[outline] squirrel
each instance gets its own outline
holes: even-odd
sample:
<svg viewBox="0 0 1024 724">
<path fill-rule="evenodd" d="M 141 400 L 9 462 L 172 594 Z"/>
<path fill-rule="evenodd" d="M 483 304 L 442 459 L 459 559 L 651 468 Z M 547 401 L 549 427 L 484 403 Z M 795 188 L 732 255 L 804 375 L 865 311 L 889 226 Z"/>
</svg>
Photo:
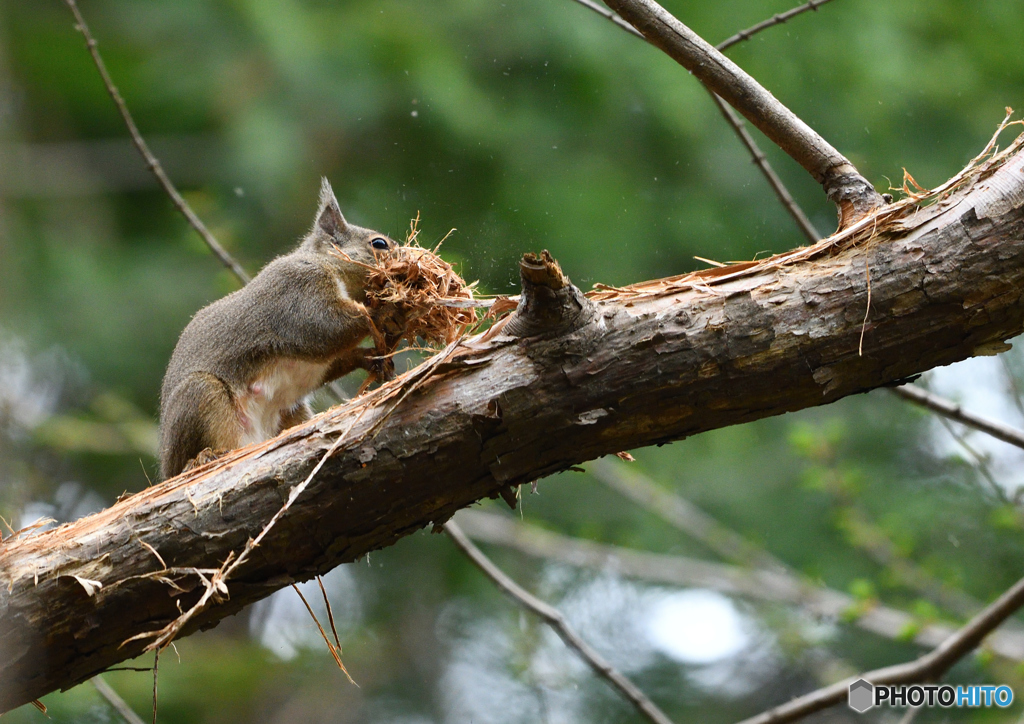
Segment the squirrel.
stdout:
<svg viewBox="0 0 1024 724">
<path fill-rule="evenodd" d="M 359 345 L 371 332 L 371 325 L 395 324 L 395 319 L 381 318 L 398 313 L 385 307 L 372 313 L 364 304 L 367 275 L 381 253 L 396 249 L 397 243 L 384 234 L 347 223 L 327 178 L 323 178 L 315 224 L 296 249 L 271 261 L 244 287 L 199 310 L 184 329 L 173 352 L 161 387 L 159 455 L 162 480 L 245 445 L 265 440 L 311 417 L 312 411 L 304 398 L 319 387 L 361 367 L 383 376 L 392 372 L 386 362 L 373 358 L 374 350 Z"/>
</svg>

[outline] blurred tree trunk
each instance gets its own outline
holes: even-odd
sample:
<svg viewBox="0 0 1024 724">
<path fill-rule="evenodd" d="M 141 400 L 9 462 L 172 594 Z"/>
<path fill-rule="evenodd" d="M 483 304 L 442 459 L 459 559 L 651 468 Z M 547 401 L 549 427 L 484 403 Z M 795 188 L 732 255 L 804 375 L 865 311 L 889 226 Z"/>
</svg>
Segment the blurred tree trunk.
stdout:
<svg viewBox="0 0 1024 724">
<path fill-rule="evenodd" d="M 900 202 L 824 243 L 777 258 L 583 296 L 548 257 L 524 257 L 520 308 L 485 336 L 462 342 L 394 382 L 267 442 L 232 453 L 216 463 L 126 498 L 108 510 L 36 536 L 8 539 L 0 545 L 0 710 L 8 710 L 59 688 L 67 688 L 143 651 L 150 639 L 127 639 L 165 627 L 201 598 L 214 571 L 261 531 L 334 444 L 338 447 L 247 561 L 178 634 L 205 628 L 293 581 L 303 580 L 379 549 L 484 497 L 509 496 L 514 487 L 608 453 L 685 438 L 696 433 L 826 403 L 901 380 L 935 366 L 1007 348 L 1003 341 L 1024 330 L 1024 155 L 1018 153 L 964 177 L 958 189 L 924 203 Z"/>
</svg>

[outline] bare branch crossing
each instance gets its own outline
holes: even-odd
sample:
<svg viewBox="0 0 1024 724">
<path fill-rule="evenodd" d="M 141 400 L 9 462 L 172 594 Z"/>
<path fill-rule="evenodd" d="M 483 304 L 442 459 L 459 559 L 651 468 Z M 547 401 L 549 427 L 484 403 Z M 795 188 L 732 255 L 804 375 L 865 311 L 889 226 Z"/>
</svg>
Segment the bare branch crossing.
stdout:
<svg viewBox="0 0 1024 724">
<path fill-rule="evenodd" d="M 766 156 L 745 127 L 743 121 L 729 105 L 713 92 L 709 90 L 712 99 L 749 153 L 777 197 L 809 242 L 813 243 L 820 239 L 821 235 L 815 228 L 770 164 Z M 775 16 L 735 35 L 715 47 L 721 51 L 737 43 L 750 38 L 756 33 L 780 23 L 806 11 L 814 9 L 831 0 L 813 0 L 811 2 Z M 618 27 L 643 40 L 647 40 L 642 33 L 618 16 L 593 0 L 575 0 L 575 1 L 611 21 Z"/>
<path fill-rule="evenodd" d="M 737 110 L 795 160 L 822 185 L 829 199 L 838 206 L 840 217 L 839 229 L 846 228 L 885 205 L 882 197 L 848 160 L 748 74 L 653 0 L 608 0 L 607 5 L 638 30 L 651 42 L 690 71 L 710 89 Z"/>
<path fill-rule="evenodd" d="M 912 385 L 905 385 L 892 389 L 893 394 L 909 402 L 927 409 L 948 419 L 978 430 L 1011 445 L 1024 449 L 1024 431 L 984 416 L 964 410 L 958 403 Z"/>
<path fill-rule="evenodd" d="M 521 587 L 484 555 L 465 535 L 452 520 L 445 524 L 445 530 L 456 545 L 499 589 L 519 604 L 544 620 L 575 653 L 599 676 L 605 679 L 634 705 L 652 724 L 673 724 L 671 720 L 640 690 L 579 636 L 567 622 L 559 610 L 534 596 Z"/>
<path fill-rule="evenodd" d="M 705 588 L 756 601 L 764 601 L 796 606 L 813 616 L 829 620 L 842 619 L 866 632 L 892 640 L 905 641 L 908 631 L 914 631 L 913 643 L 926 648 L 937 647 L 955 633 L 955 628 L 939 623 L 920 624 L 920 620 L 909 613 L 878 603 L 867 605 L 846 593 L 814 584 L 794 574 L 728 565 L 674 555 L 652 553 L 561 535 L 532 525 L 511 521 L 507 517 L 475 510 L 465 510 L 458 513 L 456 517 L 464 533 L 475 541 L 509 548 L 528 556 L 591 570 L 609 572 L 631 579 L 662 585 Z M 1024 661 L 1024 634 L 1018 629 L 995 631 L 985 643 L 986 650 L 1012 661 Z"/>
<path fill-rule="evenodd" d="M 1024 604 L 1024 580 L 1023 578 L 937 648 L 910 662 L 882 668 L 854 676 L 794 699 L 784 704 L 742 721 L 740 724 L 784 724 L 801 718 L 844 701 L 847 697 L 849 685 L 861 677 L 877 685 L 905 684 L 937 681 L 965 656 L 975 649 L 986 637 Z"/>
<path fill-rule="evenodd" d="M 723 51 L 732 46 L 750 39 L 756 34 L 764 30 L 786 22 L 794 17 L 809 11 L 815 11 L 821 6 L 832 0 L 809 0 L 809 2 L 780 13 L 737 33 L 716 45 L 717 50 Z"/>
</svg>

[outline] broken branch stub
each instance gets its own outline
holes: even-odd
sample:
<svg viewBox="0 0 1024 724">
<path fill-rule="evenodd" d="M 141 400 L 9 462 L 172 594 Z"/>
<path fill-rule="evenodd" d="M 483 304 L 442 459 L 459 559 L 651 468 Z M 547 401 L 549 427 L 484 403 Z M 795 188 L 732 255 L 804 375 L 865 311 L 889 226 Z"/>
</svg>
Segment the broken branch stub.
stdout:
<svg viewBox="0 0 1024 724">
<path fill-rule="evenodd" d="M 658 47 L 692 73 L 709 89 L 738 111 L 796 161 L 822 185 L 827 197 L 838 207 L 840 229 L 844 229 L 884 205 L 883 198 L 846 158 L 747 73 L 653 0 L 607 0 L 606 4 L 632 25 L 652 44 Z"/>
<path fill-rule="evenodd" d="M 540 256 L 530 253 L 525 254 L 520 262 L 522 291 L 517 309 L 505 326 L 503 332 L 511 336 L 524 338 L 542 335 L 556 335 L 571 332 L 587 323 L 593 313 L 593 305 L 578 288 L 574 286 L 548 251 L 544 250 Z"/>
</svg>

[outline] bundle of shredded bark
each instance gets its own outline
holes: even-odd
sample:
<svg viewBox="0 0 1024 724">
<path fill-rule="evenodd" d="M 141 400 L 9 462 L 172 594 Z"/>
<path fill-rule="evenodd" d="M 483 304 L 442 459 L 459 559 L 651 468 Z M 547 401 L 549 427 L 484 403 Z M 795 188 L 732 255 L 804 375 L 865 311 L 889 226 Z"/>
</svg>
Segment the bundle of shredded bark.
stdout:
<svg viewBox="0 0 1024 724">
<path fill-rule="evenodd" d="M 406 244 L 380 256 L 376 267 L 370 270 L 366 290 L 366 304 L 372 311 L 384 308 L 394 310 L 393 314 L 384 314 L 384 318 L 393 317 L 397 322 L 393 327 L 378 330 L 386 340 L 383 351 L 380 339 L 375 340 L 379 350 L 386 354 L 391 354 L 403 338 L 414 345 L 417 337 L 429 346 L 440 347 L 455 341 L 478 321 L 476 309 L 480 304 L 474 297 L 474 284 L 467 284 L 452 266 L 435 253 L 440 244 L 432 250 L 421 247 L 416 241 L 419 217 L 413 220 Z"/>
</svg>

